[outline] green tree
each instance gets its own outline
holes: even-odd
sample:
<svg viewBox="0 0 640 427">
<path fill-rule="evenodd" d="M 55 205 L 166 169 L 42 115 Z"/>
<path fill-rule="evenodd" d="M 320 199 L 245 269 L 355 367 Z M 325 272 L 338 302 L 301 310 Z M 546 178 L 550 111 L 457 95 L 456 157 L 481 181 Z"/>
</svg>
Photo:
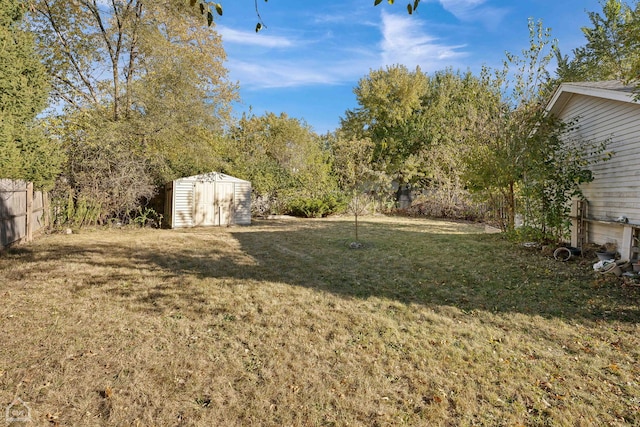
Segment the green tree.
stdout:
<svg viewBox="0 0 640 427">
<path fill-rule="evenodd" d="M 482 195 L 488 200 L 492 200 L 498 195 L 505 201 L 506 219 L 503 228 L 513 230 L 515 223 L 519 190 L 527 179 L 534 162 L 545 158 L 548 132 L 555 132 L 555 127 L 549 123 L 543 107 L 548 85 L 549 75 L 546 68 L 553 56 L 553 46 L 550 46 L 550 30 L 543 27 L 542 23 L 529 20 L 530 48 L 522 51 L 522 56 L 508 53 L 504 65 L 504 70 L 496 74 L 494 84 L 503 88 L 503 99 L 492 107 L 493 117 L 483 132 L 476 133 L 475 150 L 468 155 L 466 177 L 469 188 Z M 511 72 L 516 83 L 511 87 L 505 77 Z"/>
<path fill-rule="evenodd" d="M 563 122 L 547 113 L 544 106 L 550 93 L 550 78 L 547 67 L 554 54 L 555 46 L 550 40 L 550 30 L 543 27 L 542 22 L 529 21 L 530 41 L 529 48 L 522 51 L 522 56 L 507 54 L 504 70 L 496 74 L 495 84 L 503 87 L 503 102 L 496 103 L 491 110 L 493 116 L 481 132 L 477 132 L 474 148 L 467 157 L 466 177 L 469 188 L 490 201 L 498 197 L 504 202 L 507 220 L 502 224 L 505 230 L 514 230 L 516 212 L 524 213 L 525 225 L 538 229 L 542 235 L 550 236 L 558 240 L 563 237 L 567 229 L 569 203 L 572 197 L 580 196 L 580 185 L 593 179 L 589 166 L 606 158 L 606 141 L 570 140 L 571 133 L 578 125 L 577 119 L 567 122 Z M 511 73 L 516 84 L 511 88 L 503 78 Z"/>
<path fill-rule="evenodd" d="M 61 152 L 56 143 L 45 135 L 36 116 L 46 107 L 49 90 L 49 84 L 44 67 L 36 52 L 33 36 L 23 28 L 22 21 L 24 4 L 16 0 L 5 0 L 0 7 L 0 118 L 0 170 L 3 178 L 25 179 L 33 182 L 38 187 L 46 189 L 51 188 L 56 177 L 59 173 L 62 160 Z"/>
<path fill-rule="evenodd" d="M 400 64 L 379 70 L 372 70 L 369 75 L 361 79 L 354 91 L 359 107 L 346 112 L 346 117 L 341 120 L 341 132 L 349 139 L 370 138 L 374 145 L 372 160 L 376 169 L 385 172 L 401 186 L 417 182 L 422 175 L 426 124 L 423 112 L 423 100 L 429 89 L 429 78 L 417 67 L 413 72 Z"/>
<path fill-rule="evenodd" d="M 640 2 L 636 2 L 634 8 L 619 0 L 607 0 L 601 3 L 603 13 L 593 12 L 587 12 L 592 26 L 581 28 L 586 40 L 586 44 L 573 50 L 573 57 L 564 56 L 558 52 L 557 56 L 558 62 L 557 76 L 560 81 L 588 81 L 609 80 L 634 81 L 640 76 Z"/>
<path fill-rule="evenodd" d="M 355 91 L 360 107 L 347 113 L 341 124 L 341 131 L 349 138 L 370 138 L 375 145 L 372 162 L 374 168 L 390 176 L 400 188 L 406 185 L 430 190 L 431 202 L 450 206 L 467 197 L 461 175 L 464 165 L 462 158 L 469 149 L 474 134 L 485 126 L 491 116 L 491 108 L 499 102 L 501 94 L 486 77 L 475 77 L 469 72 L 463 73 L 447 70 L 436 72 L 430 77 L 421 72 L 419 68 L 412 72 L 400 65 L 381 70 L 373 71 L 360 81 Z"/>
<path fill-rule="evenodd" d="M 423 178 L 421 187 L 428 189 L 428 201 L 433 205 L 437 205 L 446 211 L 468 203 L 469 198 L 462 175 L 465 165 L 463 158 L 473 147 L 474 135 L 485 130 L 492 113 L 499 104 L 501 93 L 489 77 L 485 69 L 479 78 L 468 72 L 462 73 L 449 70 L 436 72 L 431 78 L 429 84 L 430 90 L 423 100 L 424 127 L 425 144 L 421 150 L 425 150 Z"/>
<path fill-rule="evenodd" d="M 163 183 L 176 177 L 210 171 L 220 164 L 219 156 L 220 140 L 231 119 L 231 102 L 237 99 L 237 86 L 227 81 L 227 71 L 223 65 L 225 55 L 219 35 L 214 31 L 200 30 L 198 15 L 181 0 L 160 3 L 148 0 L 132 0 L 108 2 L 93 0 L 34 0 L 34 12 L 31 22 L 53 83 L 53 98 L 64 110 L 55 128 L 69 154 L 68 181 L 79 186 L 71 189 L 74 197 L 96 195 L 90 188 L 99 184 L 88 179 L 113 183 L 108 175 L 84 174 L 82 180 L 72 174 L 86 169 L 83 163 L 87 148 L 96 152 L 91 158 L 105 158 L 117 153 L 127 152 L 147 166 L 141 168 L 128 168 L 126 173 L 139 175 L 117 182 L 125 187 L 131 181 Z M 123 194 L 140 201 L 148 197 L 147 186 L 143 184 L 127 191 L 124 187 L 101 195 L 92 202 L 104 210 L 99 217 L 126 215 L 122 206 L 132 207 L 128 200 L 123 206 L 117 199 L 106 203 L 102 196 L 118 197 Z M 99 168 L 103 173 L 110 174 L 109 169 Z"/>
<path fill-rule="evenodd" d="M 380 192 L 381 188 L 390 186 L 386 175 L 377 171 L 372 168 L 372 160 L 375 147 L 372 141 L 368 138 L 358 139 L 344 139 L 339 132 L 332 139 L 330 144 L 334 160 L 334 172 L 337 176 L 339 187 L 349 195 L 348 210 L 354 215 L 355 231 L 355 242 L 359 243 L 358 222 L 359 216 L 366 212 L 371 193 Z"/>
<path fill-rule="evenodd" d="M 337 187 L 331 173 L 330 153 L 325 147 L 321 138 L 303 121 L 280 114 L 268 113 L 262 116 L 244 115 L 230 133 L 230 145 L 227 157 L 231 165 L 228 172 L 251 181 L 256 201 L 255 207 L 263 213 L 283 213 L 291 201 L 301 198 L 323 199 L 334 192 Z"/>
<path fill-rule="evenodd" d="M 591 165 L 610 159 L 611 153 L 606 151 L 608 141 L 589 141 L 573 137 L 574 133 L 579 127 L 579 118 L 565 123 L 553 117 L 547 117 L 536 131 L 542 133 L 545 137 L 543 154 L 532 161 L 527 179 L 524 183 L 523 194 L 527 201 L 525 219 L 540 231 L 539 235 L 549 238 L 559 243 L 569 235 L 570 220 L 569 216 L 572 198 L 582 199 L 583 195 L 580 186 L 591 181 L 595 178 L 590 169 Z"/>
<path fill-rule="evenodd" d="M 78 111 L 67 113 L 63 120 L 51 120 L 52 131 L 59 135 L 69 158 L 64 170 L 64 179 L 56 187 L 57 203 L 64 209 L 58 209 L 61 216 L 56 219 L 59 223 L 69 222 L 76 226 L 99 224 L 106 224 L 111 218 L 127 222 L 131 212 L 137 209 L 143 199 L 147 200 L 154 196 L 155 190 L 153 168 L 157 169 L 163 166 L 162 159 L 148 157 L 139 147 L 139 139 L 132 133 L 128 122 L 124 120 L 115 121 L 106 119 L 100 114 L 92 110 L 86 111 Z M 92 131 L 100 128 L 100 132 Z"/>
</svg>

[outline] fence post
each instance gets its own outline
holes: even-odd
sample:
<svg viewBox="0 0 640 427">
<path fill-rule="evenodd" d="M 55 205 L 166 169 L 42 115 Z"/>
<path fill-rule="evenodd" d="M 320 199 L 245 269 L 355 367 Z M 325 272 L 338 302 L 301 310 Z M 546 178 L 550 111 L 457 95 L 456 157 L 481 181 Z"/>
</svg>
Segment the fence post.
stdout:
<svg viewBox="0 0 640 427">
<path fill-rule="evenodd" d="M 33 224 L 34 220 L 33 207 L 33 183 L 28 181 L 26 190 L 27 194 L 26 203 L 26 231 L 25 242 L 31 242 L 33 238 Z"/>
<path fill-rule="evenodd" d="M 43 227 L 46 229 L 50 224 L 51 220 L 50 215 L 51 217 L 51 210 L 50 206 L 49 193 L 44 191 L 42 191 L 42 197 L 43 211 L 42 215 L 43 221 Z"/>
</svg>

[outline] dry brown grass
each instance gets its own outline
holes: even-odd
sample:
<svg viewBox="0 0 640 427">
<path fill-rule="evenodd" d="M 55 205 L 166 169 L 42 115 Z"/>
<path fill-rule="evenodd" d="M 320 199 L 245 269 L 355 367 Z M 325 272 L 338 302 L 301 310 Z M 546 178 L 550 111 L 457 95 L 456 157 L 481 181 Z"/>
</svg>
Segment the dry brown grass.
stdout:
<svg viewBox="0 0 640 427">
<path fill-rule="evenodd" d="M 348 219 L 257 222 L 252 227 L 181 230 L 94 230 L 72 235 L 51 235 L 0 255 L 2 344 L 0 348 L 0 407 L 19 397 L 30 406 L 34 425 L 246 426 L 405 425 L 556 425 L 560 426 L 640 425 L 640 307 L 637 289 L 595 277 L 587 263 L 559 263 L 501 240 L 499 236 L 481 234 L 476 226 L 433 221 L 367 218 L 359 229 L 365 248 L 350 250 L 352 223 Z"/>
</svg>

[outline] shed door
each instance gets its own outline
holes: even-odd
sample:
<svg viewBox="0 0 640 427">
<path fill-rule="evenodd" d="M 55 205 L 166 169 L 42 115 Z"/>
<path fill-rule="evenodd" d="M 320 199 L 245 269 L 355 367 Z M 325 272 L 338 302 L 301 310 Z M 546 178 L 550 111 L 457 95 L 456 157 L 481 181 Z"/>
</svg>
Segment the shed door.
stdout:
<svg viewBox="0 0 640 427">
<path fill-rule="evenodd" d="M 194 197 L 193 201 L 194 205 L 194 226 L 200 226 L 215 225 L 215 183 L 211 182 L 196 182 L 194 186 Z"/>
<path fill-rule="evenodd" d="M 228 225 L 233 223 L 234 195 L 234 183 L 218 182 L 216 185 L 215 206 L 216 204 L 215 215 L 216 225 Z"/>
</svg>

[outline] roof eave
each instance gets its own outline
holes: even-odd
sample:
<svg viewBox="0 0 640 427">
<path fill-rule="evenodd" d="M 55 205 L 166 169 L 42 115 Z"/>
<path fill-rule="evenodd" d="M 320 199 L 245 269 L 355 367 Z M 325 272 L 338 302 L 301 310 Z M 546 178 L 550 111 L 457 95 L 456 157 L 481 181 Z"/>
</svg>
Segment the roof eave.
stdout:
<svg viewBox="0 0 640 427">
<path fill-rule="evenodd" d="M 622 102 L 637 103 L 634 98 L 634 94 L 630 92 L 597 87 L 571 83 L 562 83 L 558 88 L 547 105 L 546 110 L 551 113 L 555 114 L 562 110 L 569 100 L 575 95 L 583 95 Z"/>
</svg>

